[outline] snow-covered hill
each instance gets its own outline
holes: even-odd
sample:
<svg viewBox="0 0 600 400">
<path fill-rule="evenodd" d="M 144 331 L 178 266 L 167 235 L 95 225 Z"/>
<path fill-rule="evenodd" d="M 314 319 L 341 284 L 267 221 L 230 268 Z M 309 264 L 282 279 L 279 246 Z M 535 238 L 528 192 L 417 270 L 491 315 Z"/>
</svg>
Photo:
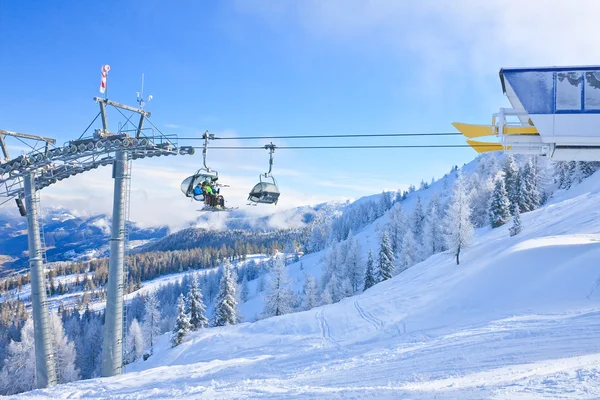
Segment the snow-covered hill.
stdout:
<svg viewBox="0 0 600 400">
<path fill-rule="evenodd" d="M 129 365 L 126 374 L 115 378 L 90 380 L 28 393 L 22 396 L 33 399 L 62 397 L 77 398 L 280 398 L 294 395 L 303 398 L 360 398 L 465 399 L 566 398 L 579 399 L 600 397 L 600 342 L 596 339 L 600 324 L 600 271 L 596 268 L 600 254 L 600 173 L 567 191 L 558 193 L 545 207 L 522 215 L 524 230 L 520 235 L 509 237 L 508 227 L 478 229 L 475 242 L 464 254 L 459 267 L 448 253 L 438 254 L 357 296 L 347 298 L 338 303 L 303 312 L 222 328 L 212 328 L 192 334 L 187 342 L 173 349 L 168 347 L 168 335 L 161 336 L 161 344 L 150 359 Z M 302 271 L 299 263 L 288 266 L 291 277 L 298 285 L 306 271 L 318 274 L 323 252 L 302 257 Z M 357 233 L 364 251 L 377 245 L 379 220 Z"/>
</svg>

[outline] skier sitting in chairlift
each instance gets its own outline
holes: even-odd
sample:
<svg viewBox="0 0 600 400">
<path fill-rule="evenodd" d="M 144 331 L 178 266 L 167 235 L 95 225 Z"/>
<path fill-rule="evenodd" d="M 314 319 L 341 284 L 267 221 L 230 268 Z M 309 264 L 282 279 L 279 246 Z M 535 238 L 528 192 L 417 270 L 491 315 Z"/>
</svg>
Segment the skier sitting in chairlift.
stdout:
<svg viewBox="0 0 600 400">
<path fill-rule="evenodd" d="M 203 190 L 200 183 L 198 183 L 194 189 L 193 191 L 194 199 L 199 201 L 202 200 Z"/>
<path fill-rule="evenodd" d="M 205 204 L 209 206 L 213 206 L 214 201 L 213 200 L 214 196 L 212 188 L 208 179 L 202 183 L 202 187 L 205 197 Z"/>
</svg>

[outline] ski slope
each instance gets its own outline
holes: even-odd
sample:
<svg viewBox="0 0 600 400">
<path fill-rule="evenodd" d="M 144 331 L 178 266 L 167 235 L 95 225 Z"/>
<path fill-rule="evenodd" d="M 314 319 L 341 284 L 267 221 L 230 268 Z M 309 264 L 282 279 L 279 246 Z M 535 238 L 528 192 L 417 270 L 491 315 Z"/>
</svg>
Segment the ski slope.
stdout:
<svg viewBox="0 0 600 400">
<path fill-rule="evenodd" d="M 188 341 L 174 349 L 169 348 L 168 335 L 161 336 L 158 348 L 150 359 L 127 366 L 127 373 L 118 377 L 83 381 L 23 394 L 15 398 L 41 399 L 60 398 L 111 399 L 216 398 L 220 399 L 261 398 L 277 399 L 292 396 L 300 398 L 521 399 L 591 399 L 600 397 L 600 271 L 597 267 L 600 254 L 600 173 L 567 192 L 559 192 L 549 204 L 536 211 L 522 215 L 524 230 L 519 236 L 509 237 L 508 227 L 479 230 L 472 246 L 464 252 L 460 267 L 449 254 L 438 254 L 357 296 L 308 311 L 225 328 L 213 328 L 192 334 Z M 305 271 L 317 271 L 321 254 L 303 257 L 303 272 L 297 263 L 290 266 L 290 274 L 296 283 Z M 358 234 L 365 251 L 376 243 L 377 221 Z"/>
</svg>

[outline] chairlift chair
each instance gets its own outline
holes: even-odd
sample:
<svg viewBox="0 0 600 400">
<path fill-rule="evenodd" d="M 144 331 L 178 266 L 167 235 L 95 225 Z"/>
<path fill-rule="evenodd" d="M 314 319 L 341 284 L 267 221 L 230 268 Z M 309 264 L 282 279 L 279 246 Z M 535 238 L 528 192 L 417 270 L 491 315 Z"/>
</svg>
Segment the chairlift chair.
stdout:
<svg viewBox="0 0 600 400">
<path fill-rule="evenodd" d="M 206 164 L 206 158 L 208 143 L 209 139 L 214 139 L 214 135 L 209 135 L 207 131 L 203 136 L 205 140 L 203 151 L 203 166 L 195 174 L 184 179 L 180 186 L 181 191 L 183 192 L 185 196 L 194 200 L 205 203 L 206 197 L 203 193 L 194 196 L 194 191 L 195 187 L 205 181 L 215 184 L 218 179 L 218 172 L 209 168 Z M 215 206 L 206 204 L 204 206 L 200 211 L 229 211 L 234 208 L 228 208 L 224 206 L 224 199 L 223 201 L 223 206 L 219 205 Z M 216 184 L 216 186 L 225 187 L 228 185 Z"/>
<path fill-rule="evenodd" d="M 269 150 L 270 159 L 269 160 L 269 170 L 267 173 L 259 175 L 259 182 L 251 190 L 249 194 L 248 201 L 250 201 L 249 205 L 266 204 L 277 204 L 280 194 L 279 188 L 275 179 L 271 173 L 273 162 L 273 156 L 276 146 L 272 143 L 265 145 L 265 149 Z M 266 181 L 267 179 L 271 179 L 272 182 Z M 263 181 L 264 177 L 265 181 Z"/>
<path fill-rule="evenodd" d="M 277 204 L 280 194 L 279 189 L 274 177 L 267 174 L 263 175 L 261 173 L 260 178 L 260 182 L 255 185 L 252 189 L 249 194 L 248 200 L 255 204 L 261 203 L 262 204 Z M 266 179 L 270 178 L 273 182 L 263 181 L 264 176 Z"/>
</svg>

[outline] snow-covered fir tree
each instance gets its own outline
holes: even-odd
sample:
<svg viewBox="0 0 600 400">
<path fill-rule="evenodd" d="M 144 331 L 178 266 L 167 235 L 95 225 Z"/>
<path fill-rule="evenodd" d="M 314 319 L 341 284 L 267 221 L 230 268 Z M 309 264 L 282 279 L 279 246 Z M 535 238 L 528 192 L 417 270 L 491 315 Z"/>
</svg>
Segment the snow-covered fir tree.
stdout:
<svg viewBox="0 0 600 400">
<path fill-rule="evenodd" d="M 507 193 L 508 198 L 510 203 L 510 208 L 511 214 L 515 204 L 519 204 L 519 170 L 514 157 L 512 154 L 508 154 L 505 160 L 505 163 L 503 168 L 505 185 Z"/>
<path fill-rule="evenodd" d="M 522 169 L 521 176 L 521 188 L 522 192 L 520 210 L 526 212 L 536 210 L 541 204 L 541 194 L 539 186 L 539 179 L 533 158 L 530 158 Z"/>
<path fill-rule="evenodd" d="M 191 286 L 187 296 L 186 307 L 186 312 L 188 315 L 192 330 L 196 330 L 204 328 L 208 326 L 208 320 L 205 315 L 206 309 L 205 305 L 204 305 L 202 293 L 199 287 L 197 277 L 192 277 Z"/>
<path fill-rule="evenodd" d="M 554 176 L 558 189 L 570 189 L 572 181 L 571 180 L 571 176 L 569 168 L 569 162 L 563 161 L 559 161 L 554 164 L 555 170 Z"/>
<path fill-rule="evenodd" d="M 378 258 L 378 281 L 383 281 L 391 278 L 394 274 L 394 263 L 395 259 L 390 243 L 388 233 L 384 232 L 382 236 Z"/>
<path fill-rule="evenodd" d="M 319 305 L 319 295 L 318 290 L 317 283 L 315 279 L 312 275 L 307 275 L 305 281 L 303 291 L 303 295 L 301 305 L 302 310 L 309 310 Z"/>
<path fill-rule="evenodd" d="M 411 216 L 411 225 L 413 232 L 415 241 L 419 247 L 420 252 L 420 247 L 423 243 L 423 234 L 424 230 L 425 214 L 421 200 L 420 196 L 418 196 Z"/>
<path fill-rule="evenodd" d="M 439 197 L 434 195 L 429 204 L 425 221 L 423 246 L 421 258 L 425 259 L 430 256 L 444 250 L 445 245 L 439 207 Z"/>
<path fill-rule="evenodd" d="M 401 203 L 396 203 L 392 208 L 389 214 L 389 222 L 387 226 L 387 230 L 389 233 L 391 246 L 394 253 L 397 254 L 400 248 L 404 234 L 407 228 L 406 220 L 401 207 Z"/>
<path fill-rule="evenodd" d="M 361 251 L 360 242 L 356 239 L 348 239 L 350 245 L 347 254 L 345 258 L 346 274 L 352 289 L 352 293 L 355 293 L 362 289 L 364 281 L 364 266 L 361 259 Z"/>
<path fill-rule="evenodd" d="M 177 305 L 178 314 L 176 322 L 172 332 L 171 339 L 171 346 L 175 347 L 182 343 L 185 337 L 191 332 L 192 328 L 189 318 L 188 314 L 186 313 L 185 300 L 184 295 L 180 294 Z"/>
<path fill-rule="evenodd" d="M 317 252 L 321 250 L 325 247 L 326 242 L 326 238 L 320 225 L 321 224 L 315 223 L 312 228 L 309 239 L 307 247 L 308 252 L 311 253 Z"/>
<path fill-rule="evenodd" d="M 500 179 L 496 182 L 489 209 L 490 221 L 492 228 L 495 228 L 504 225 L 509 219 L 511 214 L 510 209 L 510 202 L 507 195 L 505 184 L 503 179 Z"/>
<path fill-rule="evenodd" d="M 150 349 L 150 354 L 153 354 L 154 345 L 156 341 L 157 336 L 159 336 L 161 332 L 161 314 L 159 310 L 159 303 L 155 292 L 149 292 L 145 298 L 144 307 L 144 318 L 142 326 L 143 336 L 146 342 L 146 347 Z"/>
<path fill-rule="evenodd" d="M 457 266 L 460 262 L 460 254 L 462 250 L 470 245 L 472 238 L 474 229 L 470 219 L 471 215 L 471 211 L 466 187 L 465 178 L 460 172 L 454 185 L 452 196 L 450 201 L 445 224 L 447 229 L 446 242 L 449 250 L 456 256 Z"/>
<path fill-rule="evenodd" d="M 295 302 L 294 293 L 289 289 L 284 264 L 283 257 L 276 257 L 270 277 L 268 285 L 267 293 L 264 304 L 264 309 L 262 316 L 266 318 L 273 316 L 278 316 L 290 313 L 292 310 Z"/>
<path fill-rule="evenodd" d="M 223 265 L 222 277 L 220 282 L 219 293 L 216 300 L 213 325 L 218 326 L 235 325 L 239 320 L 239 314 L 236 297 L 235 284 L 231 277 L 231 265 L 227 260 Z"/>
<path fill-rule="evenodd" d="M 514 236 L 518 234 L 522 231 L 522 226 L 520 216 L 520 212 L 518 204 L 515 208 L 515 210 L 513 218 L 513 224 L 509 229 L 510 236 Z"/>
<path fill-rule="evenodd" d="M 470 178 L 470 183 L 471 191 L 470 193 L 472 209 L 472 221 L 476 227 L 483 227 L 490 224 L 489 210 L 491 201 L 492 194 L 494 190 L 494 178 L 492 172 L 488 170 L 480 171 L 480 167 Z M 482 157 L 481 162 L 486 159 Z"/>
<path fill-rule="evenodd" d="M 137 318 L 134 318 L 130 325 L 127 333 L 126 362 L 130 363 L 134 362 L 142 357 L 144 349 L 144 342 L 142 330 Z"/>
<path fill-rule="evenodd" d="M 322 281 L 323 287 L 327 286 L 328 282 L 334 274 L 338 274 L 343 268 L 341 261 L 340 249 L 339 244 L 334 244 L 327 253 L 325 257 L 322 274 Z"/>
<path fill-rule="evenodd" d="M 364 290 L 366 290 L 373 286 L 377 283 L 377 272 L 376 274 L 372 251 L 373 250 L 369 249 L 367 261 L 367 265 L 365 274 L 364 285 Z"/>
</svg>

